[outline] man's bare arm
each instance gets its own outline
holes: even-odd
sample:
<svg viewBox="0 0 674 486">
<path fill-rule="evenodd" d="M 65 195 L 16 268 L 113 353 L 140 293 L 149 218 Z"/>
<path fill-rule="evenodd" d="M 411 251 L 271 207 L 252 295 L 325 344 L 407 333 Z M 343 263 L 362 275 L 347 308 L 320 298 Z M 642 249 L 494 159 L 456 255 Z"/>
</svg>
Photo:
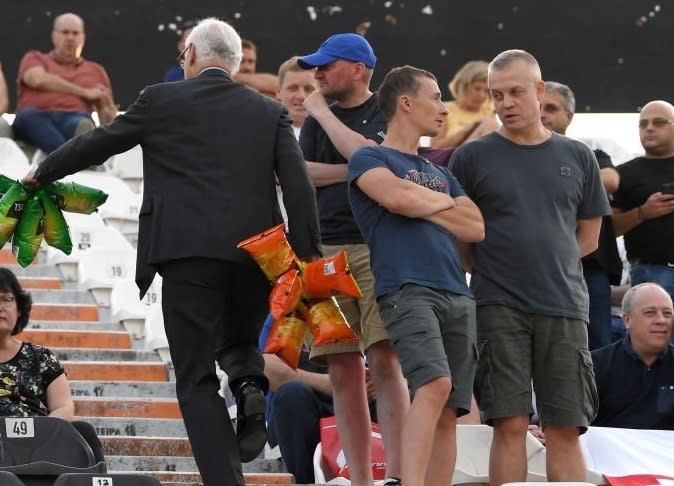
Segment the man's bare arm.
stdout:
<svg viewBox="0 0 674 486">
<path fill-rule="evenodd" d="M 455 200 L 447 194 L 428 189 L 410 181 L 399 178 L 387 168 L 377 167 L 364 172 L 356 180 L 356 185 L 369 197 L 392 213 L 414 218 L 425 218 L 437 212 L 455 207 Z"/>
<path fill-rule="evenodd" d="M 581 219 L 577 221 L 577 234 L 579 249 L 579 259 L 595 251 L 598 247 L 598 240 L 601 227 L 601 216 L 589 219 Z"/>
<path fill-rule="evenodd" d="M 348 167 L 346 163 L 335 164 L 307 161 L 307 169 L 310 179 L 315 187 L 321 187 L 347 181 L 347 177 Z"/>
<path fill-rule="evenodd" d="M 612 219 L 616 236 L 622 235 L 630 231 L 647 220 L 651 219 L 655 219 L 668 214 L 674 211 L 674 196 L 657 192 L 652 194 L 642 205 L 624 212 L 617 208 L 613 207 L 613 212 Z"/>
<path fill-rule="evenodd" d="M 454 199 L 456 206 L 450 209 L 440 211 L 424 218 L 441 226 L 454 236 L 459 240 L 470 243 L 481 242 L 485 236 L 485 229 L 483 217 L 479 209 L 471 199 L 466 196 L 461 196 Z"/>
<path fill-rule="evenodd" d="M 76 84 L 70 82 L 57 75 L 48 72 L 41 66 L 35 66 L 27 69 L 22 78 L 24 83 L 34 89 L 45 91 L 58 92 L 67 94 L 71 94 L 92 102 L 98 100 L 103 96 L 104 92 L 100 87 L 88 88 L 84 88 Z"/>
<path fill-rule="evenodd" d="M 245 73 L 237 72 L 233 77 L 234 80 L 260 92 L 261 93 L 274 98 L 279 87 L 278 77 L 276 75 L 269 73 Z"/>
</svg>

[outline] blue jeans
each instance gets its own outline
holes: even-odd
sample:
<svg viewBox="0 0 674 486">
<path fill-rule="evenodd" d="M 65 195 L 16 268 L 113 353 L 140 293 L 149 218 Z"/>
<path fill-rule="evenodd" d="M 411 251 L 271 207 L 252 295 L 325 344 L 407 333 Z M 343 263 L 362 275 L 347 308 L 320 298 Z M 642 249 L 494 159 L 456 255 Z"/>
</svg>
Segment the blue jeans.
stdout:
<svg viewBox="0 0 674 486">
<path fill-rule="evenodd" d="M 86 118 L 91 120 L 90 114 L 85 112 L 53 112 L 43 111 L 33 108 L 27 108 L 17 114 L 13 124 L 15 138 L 24 141 L 41 149 L 47 153 L 50 153 L 62 145 L 73 136 L 80 121 Z"/>
<path fill-rule="evenodd" d="M 590 306 L 589 311 L 588 342 L 589 349 L 593 350 L 604 346 L 610 344 L 611 340 L 611 321 L 610 284 L 607 274 L 600 270 L 590 269 L 584 270 L 584 276 L 588 290 Z"/>
<path fill-rule="evenodd" d="M 626 329 L 623 321 L 621 317 L 615 316 L 611 316 L 611 342 L 615 342 L 620 340 L 624 338 L 626 334 Z"/>
<path fill-rule="evenodd" d="M 634 286 L 641 283 L 652 282 L 661 285 L 669 294 L 674 301 L 674 267 L 670 267 L 666 265 L 640 264 L 633 264 L 631 268 L 631 285 Z"/>
</svg>

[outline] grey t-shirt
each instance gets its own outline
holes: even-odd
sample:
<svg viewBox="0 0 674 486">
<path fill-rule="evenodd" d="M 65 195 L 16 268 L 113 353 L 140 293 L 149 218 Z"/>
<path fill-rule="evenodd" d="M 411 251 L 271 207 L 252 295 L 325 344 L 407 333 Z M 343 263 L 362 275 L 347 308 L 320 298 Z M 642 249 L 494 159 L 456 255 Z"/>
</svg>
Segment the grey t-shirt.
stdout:
<svg viewBox="0 0 674 486">
<path fill-rule="evenodd" d="M 590 149 L 580 142 L 553 133 L 550 139 L 538 145 L 519 145 L 494 132 L 473 142 L 461 146 L 451 158 L 450 167 L 469 197 L 479 206 L 485 221 L 486 237 L 483 242 L 473 245 L 471 254 L 473 269 L 471 284 L 478 305 L 502 304 L 530 313 L 588 320 L 589 300 L 582 270 L 576 233 L 577 221 L 610 214 L 608 200 L 600 179 L 596 158 Z"/>
</svg>

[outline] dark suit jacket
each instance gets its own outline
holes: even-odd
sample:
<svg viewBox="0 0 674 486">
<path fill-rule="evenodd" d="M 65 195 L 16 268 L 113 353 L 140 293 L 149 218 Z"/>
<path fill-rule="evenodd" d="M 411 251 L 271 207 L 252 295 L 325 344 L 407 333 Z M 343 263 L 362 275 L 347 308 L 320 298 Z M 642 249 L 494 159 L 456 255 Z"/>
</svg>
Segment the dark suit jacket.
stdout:
<svg viewBox="0 0 674 486">
<path fill-rule="evenodd" d="M 138 144 L 143 148 L 144 192 L 140 217 L 136 278 L 142 298 L 151 282 L 159 263 L 189 257 L 204 257 L 250 264 L 255 264 L 244 251 L 235 248 L 238 242 L 282 222 L 277 200 L 274 174 L 278 175 L 289 220 L 289 236 L 292 246 L 300 257 L 319 254 L 320 239 L 314 188 L 309 180 L 302 154 L 291 129 L 291 122 L 283 105 L 231 80 L 223 70 L 208 69 L 194 79 L 150 86 L 143 90 L 134 104 L 111 123 L 71 140 L 48 156 L 39 166 L 34 177 L 43 185 L 94 164 L 100 164 L 114 154 L 123 152 Z"/>
</svg>

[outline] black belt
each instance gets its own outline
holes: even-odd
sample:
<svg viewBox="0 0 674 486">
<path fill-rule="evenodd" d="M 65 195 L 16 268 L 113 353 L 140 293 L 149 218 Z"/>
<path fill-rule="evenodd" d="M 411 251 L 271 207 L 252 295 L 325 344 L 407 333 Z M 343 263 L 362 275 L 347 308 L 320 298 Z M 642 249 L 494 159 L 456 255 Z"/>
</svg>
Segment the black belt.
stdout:
<svg viewBox="0 0 674 486">
<path fill-rule="evenodd" d="M 656 260 L 637 258 L 633 258 L 635 259 L 630 259 L 630 264 L 633 265 L 643 264 L 652 265 L 656 265 L 665 266 L 669 267 L 674 268 L 674 259 L 669 261 L 663 260 Z"/>
</svg>

